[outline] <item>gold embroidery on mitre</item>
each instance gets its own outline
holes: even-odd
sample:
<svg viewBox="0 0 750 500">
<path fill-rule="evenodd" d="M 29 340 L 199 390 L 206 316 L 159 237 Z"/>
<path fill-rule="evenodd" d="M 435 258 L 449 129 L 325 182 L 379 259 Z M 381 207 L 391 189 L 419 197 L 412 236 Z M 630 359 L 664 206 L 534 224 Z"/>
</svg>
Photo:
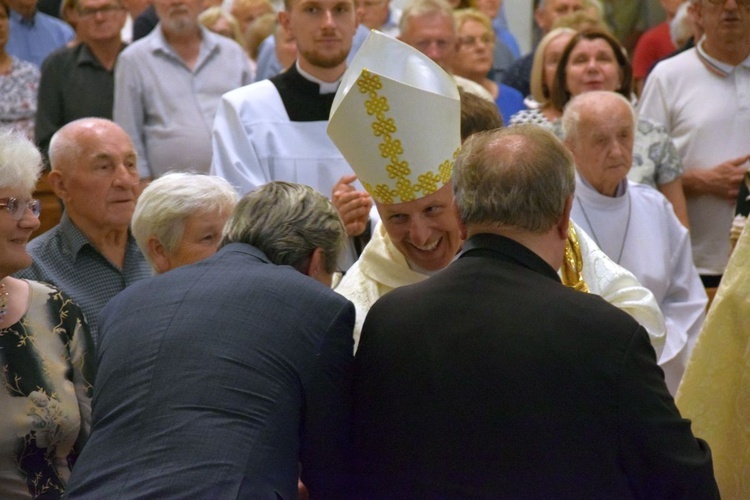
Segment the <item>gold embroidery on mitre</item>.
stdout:
<svg viewBox="0 0 750 500">
<path fill-rule="evenodd" d="M 381 157 L 390 160 L 385 169 L 389 178 L 395 180 L 393 188 L 385 184 L 379 184 L 375 186 L 366 183 L 362 184 L 375 200 L 381 203 L 392 204 L 396 202 L 406 202 L 415 200 L 421 191 L 423 197 L 434 192 L 451 179 L 454 160 L 458 154 L 460 147 L 455 151 L 452 159 L 446 160 L 440 164 L 435 172 L 429 171 L 418 176 L 417 182 L 413 183 L 410 177 L 412 173 L 409 162 L 400 158 L 404 151 L 401 141 L 391 136 L 399 129 L 394 119 L 385 116 L 390 109 L 390 105 L 386 96 L 380 96 L 378 92 L 382 87 L 380 76 L 363 69 L 356 83 L 361 94 L 369 94 L 364 103 L 365 110 L 369 116 L 375 116 L 371 126 L 374 136 L 382 139 L 379 145 Z"/>
</svg>

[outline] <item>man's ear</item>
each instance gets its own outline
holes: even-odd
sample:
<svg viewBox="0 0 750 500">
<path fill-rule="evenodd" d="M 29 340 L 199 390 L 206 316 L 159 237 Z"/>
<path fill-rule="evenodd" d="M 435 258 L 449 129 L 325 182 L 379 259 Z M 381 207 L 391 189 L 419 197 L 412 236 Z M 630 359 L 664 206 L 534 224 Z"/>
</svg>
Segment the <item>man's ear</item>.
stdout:
<svg viewBox="0 0 750 500">
<path fill-rule="evenodd" d="M 323 273 L 325 273 L 325 262 L 323 250 L 320 248 L 315 248 L 311 254 L 305 274 L 315 279 Z"/>
<path fill-rule="evenodd" d="M 548 31 L 547 21 L 547 17 L 546 13 L 542 7 L 537 7 L 534 11 L 534 19 L 538 27 L 544 32 Z"/>
<path fill-rule="evenodd" d="M 53 170 L 48 173 L 47 177 L 47 181 L 50 186 L 57 197 L 60 198 L 64 203 L 68 197 L 68 193 L 66 185 L 64 176 L 60 171 Z"/>
<path fill-rule="evenodd" d="M 566 199 L 563 214 L 558 222 L 557 229 L 558 237 L 563 240 L 567 240 L 568 234 L 568 230 L 570 223 L 570 214 L 572 209 L 573 201 L 573 194 Z"/>
<path fill-rule="evenodd" d="M 165 273 L 171 269 L 171 262 L 165 247 L 163 245 L 155 236 L 151 235 L 147 241 L 147 250 L 149 254 L 149 258 L 158 274 Z"/>
<path fill-rule="evenodd" d="M 454 195 L 452 202 L 452 209 L 456 218 L 459 230 L 459 235 L 464 242 L 467 238 L 467 232 L 466 227 L 459 216 L 459 209 Z"/>
<path fill-rule="evenodd" d="M 290 14 L 286 10 L 282 10 L 278 12 L 278 22 L 286 32 L 292 35 L 292 38 L 294 38 L 294 35 L 290 29 Z"/>
<path fill-rule="evenodd" d="M 316 248 L 311 255 L 309 261 L 305 274 L 329 287 L 331 287 L 333 275 L 326 270 L 325 261 L 325 254 L 321 248 Z"/>
</svg>

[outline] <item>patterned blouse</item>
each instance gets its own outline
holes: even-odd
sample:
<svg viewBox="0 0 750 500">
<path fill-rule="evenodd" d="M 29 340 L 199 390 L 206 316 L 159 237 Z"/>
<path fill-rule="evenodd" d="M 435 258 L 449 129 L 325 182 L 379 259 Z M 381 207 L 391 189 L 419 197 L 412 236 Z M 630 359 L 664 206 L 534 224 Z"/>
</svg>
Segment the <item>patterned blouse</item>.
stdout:
<svg viewBox="0 0 750 500">
<path fill-rule="evenodd" d="M 664 127 L 644 119 L 639 119 L 635 137 L 632 166 L 627 178 L 631 181 L 656 187 L 673 181 L 682 175 L 684 169 L 673 141 Z M 560 120 L 549 121 L 539 109 L 523 110 L 513 115 L 510 121 L 511 125 L 529 123 L 543 126 L 553 132 L 558 138 L 562 138 L 562 128 Z"/>
<path fill-rule="evenodd" d="M 75 303 L 64 293 L 44 283 L 29 281 L 30 289 L 29 309 L 19 322 L 0 330 L 0 364 L 4 389 L 0 391 L 0 498 L 59 498 L 63 492 L 73 464 L 90 431 L 91 411 L 95 365 L 93 344 L 81 311 Z"/>
<path fill-rule="evenodd" d="M 40 77 L 40 70 L 33 64 L 11 56 L 12 60 L 10 73 L 6 75 L 0 74 L 0 131 L 11 129 L 17 130 L 25 134 L 29 140 L 34 140 L 34 119 L 37 107 L 37 96 Z"/>
</svg>

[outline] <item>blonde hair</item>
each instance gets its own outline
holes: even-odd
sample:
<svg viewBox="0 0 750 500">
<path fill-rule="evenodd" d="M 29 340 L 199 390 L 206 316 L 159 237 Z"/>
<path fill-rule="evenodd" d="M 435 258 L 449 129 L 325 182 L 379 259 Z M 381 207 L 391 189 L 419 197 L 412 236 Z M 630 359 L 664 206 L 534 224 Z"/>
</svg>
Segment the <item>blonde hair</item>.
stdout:
<svg viewBox="0 0 750 500">
<path fill-rule="evenodd" d="M 270 13 L 261 15 L 257 18 L 249 25 L 244 34 L 247 45 L 247 51 L 249 55 L 254 61 L 258 59 L 260 44 L 273 33 L 277 25 L 277 18 L 276 14 Z"/>
<path fill-rule="evenodd" d="M 240 29 L 237 21 L 234 16 L 224 11 L 222 7 L 218 6 L 214 6 L 207 9 L 200 13 L 198 17 L 199 22 L 205 27 L 211 30 L 212 26 L 221 19 L 223 19 L 227 21 L 232 32 L 232 39 L 240 45 L 244 50 L 246 47 L 246 43 Z"/>
<path fill-rule="evenodd" d="M 535 101 L 541 104 L 546 103 L 550 98 L 551 89 L 547 88 L 546 82 L 544 82 L 544 57 L 547 46 L 553 41 L 559 37 L 565 35 L 570 35 L 571 39 L 575 35 L 576 31 L 570 28 L 555 28 L 545 35 L 538 44 L 534 54 L 530 78 L 530 88 L 531 94 Z"/>
<path fill-rule="evenodd" d="M 494 32 L 491 19 L 480 11 L 474 8 L 464 8 L 455 10 L 453 13 L 454 20 L 457 31 L 460 30 L 461 26 L 468 21 L 475 21 L 481 23 L 494 37 Z"/>
</svg>

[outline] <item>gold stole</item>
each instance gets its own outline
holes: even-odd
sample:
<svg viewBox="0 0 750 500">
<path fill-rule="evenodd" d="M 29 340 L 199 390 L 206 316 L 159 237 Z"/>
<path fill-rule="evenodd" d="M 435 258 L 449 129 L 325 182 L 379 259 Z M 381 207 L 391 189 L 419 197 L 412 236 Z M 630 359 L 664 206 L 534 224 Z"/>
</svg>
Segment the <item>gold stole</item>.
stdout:
<svg viewBox="0 0 750 500">
<path fill-rule="evenodd" d="M 568 229 L 568 234 L 565 251 L 563 265 L 561 269 L 562 282 L 567 286 L 583 292 L 589 293 L 589 289 L 582 275 L 583 265 L 583 261 L 577 235 L 572 223 Z"/>
</svg>

